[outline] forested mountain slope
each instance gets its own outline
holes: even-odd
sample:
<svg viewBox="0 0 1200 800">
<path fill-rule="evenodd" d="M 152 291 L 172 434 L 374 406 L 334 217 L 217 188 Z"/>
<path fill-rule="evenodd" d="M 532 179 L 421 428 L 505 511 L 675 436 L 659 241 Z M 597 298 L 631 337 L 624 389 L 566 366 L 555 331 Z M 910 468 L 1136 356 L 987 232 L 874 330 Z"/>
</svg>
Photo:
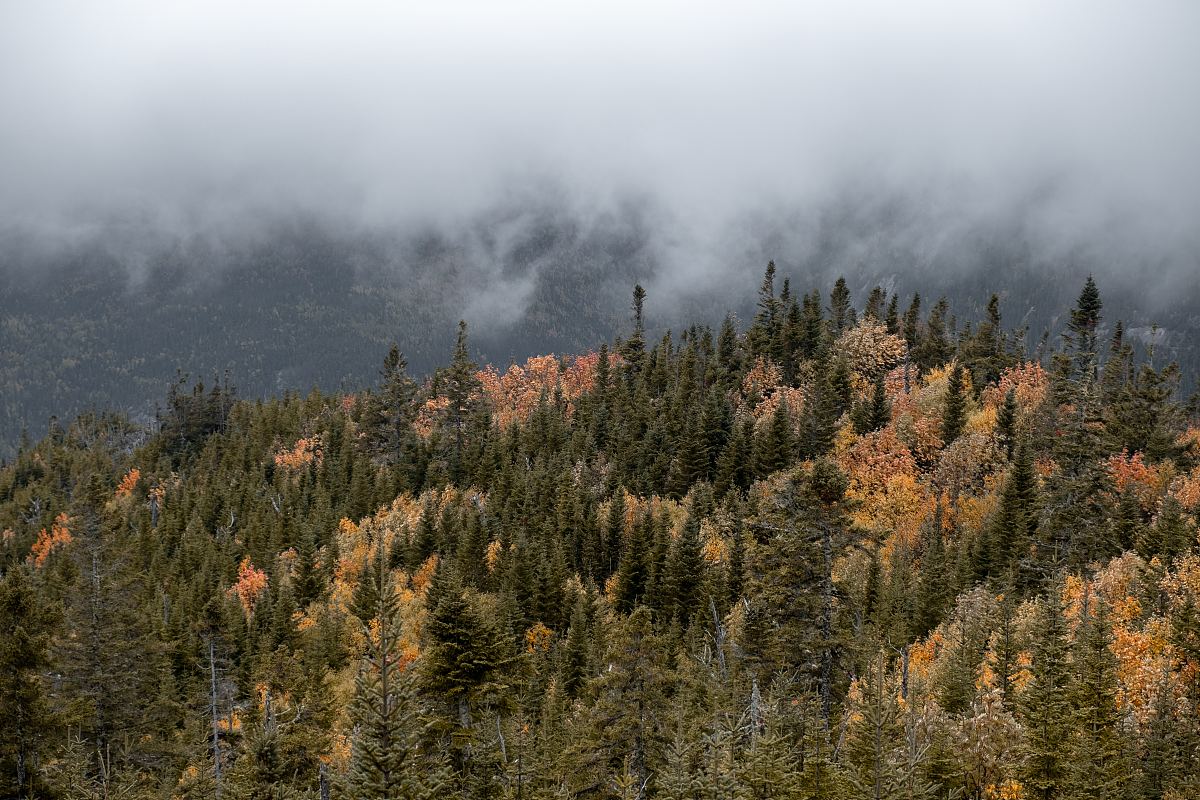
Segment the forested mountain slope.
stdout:
<svg viewBox="0 0 1200 800">
<path fill-rule="evenodd" d="M 113 233 L 84 237 L 70 244 L 38 242 L 13 234 L 0 237 L 0 459 L 12 459 L 23 428 L 40 439 L 51 415 L 65 421 L 87 410 L 118 410 L 146 423 L 178 371 L 207 379 L 228 372 L 244 398 L 265 398 L 291 391 L 353 391 L 373 380 L 380 355 L 392 340 L 401 341 L 414 375 L 426 376 L 441 363 L 460 317 L 471 323 L 473 357 L 500 366 L 546 352 L 582 353 L 620 333 L 628 315 L 628 288 L 639 281 L 656 294 L 646 320 L 649 337 L 703 323 L 716 328 L 728 311 L 749 322 L 755 313 L 753 287 L 770 251 L 800 289 L 830 285 L 841 273 L 860 299 L 878 284 L 902 296 L 903 307 L 920 291 L 928 304 L 945 294 L 962 323 L 983 318 L 989 294 L 1000 294 L 1012 328 L 1028 327 L 1025 353 L 1031 356 L 1044 334 L 1059 335 L 1084 263 L 1108 276 L 1108 322 L 1124 319 L 1134 344 L 1155 340 L 1161 356 L 1178 361 L 1190 376 L 1200 367 L 1200 329 L 1195 282 L 1165 268 L 1101 256 L 1073 257 L 1030 244 L 1028 230 L 983 226 L 949 236 L 901 202 L 863 201 L 835 208 L 797 234 L 786 222 L 763 223 L 765 241 L 697 258 L 668 249 L 651 213 L 632 205 L 593 219 L 532 204 L 497 208 L 459 228 L 399 232 L 345 229 L 311 220 L 264 224 L 252 233 L 172 238 L 135 228 L 127 241 Z"/>
<path fill-rule="evenodd" d="M 418 384 L 394 347 L 372 389 L 242 401 L 226 383 L 175 387 L 150 432 L 115 415 L 89 414 L 22 448 L 0 476 L 0 794 L 6 797 L 349 798 L 1191 798 L 1200 794 L 1200 552 L 1200 418 L 1180 397 L 1180 369 L 1130 343 L 1090 278 L 1065 316 L 1067 332 L 1032 361 L 995 298 L 981 314 L 958 314 L 934 292 L 915 303 L 879 289 L 857 299 L 841 280 L 827 293 L 798 294 L 769 266 L 749 328 L 697 326 L 651 338 L 640 286 L 623 337 L 598 351 L 479 370 L 462 324 L 448 364 Z"/>
</svg>

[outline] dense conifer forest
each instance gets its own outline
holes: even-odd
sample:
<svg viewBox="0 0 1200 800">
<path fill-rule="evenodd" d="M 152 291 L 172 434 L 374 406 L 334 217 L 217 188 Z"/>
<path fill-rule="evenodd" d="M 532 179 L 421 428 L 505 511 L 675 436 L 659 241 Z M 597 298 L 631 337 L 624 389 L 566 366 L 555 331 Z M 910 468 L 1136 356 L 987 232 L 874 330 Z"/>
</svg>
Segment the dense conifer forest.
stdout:
<svg viewBox="0 0 1200 800">
<path fill-rule="evenodd" d="M 1033 348 L 993 295 L 983 314 L 959 312 L 933 294 L 852 296 L 845 282 L 801 293 L 768 265 L 752 319 L 648 335 L 640 285 L 622 337 L 585 354 L 541 356 L 506 368 L 475 364 L 465 323 L 428 380 L 413 380 L 400 345 L 383 354 L 377 383 L 357 391 L 242 400 L 232 379 L 174 385 L 149 430 L 114 414 L 88 413 L 21 447 L 0 469 L 0 798 L 490 798 L 737 799 L 1183 800 L 1200 796 L 1200 415 L 1179 389 L 1195 381 L 1127 337 L 1089 277 L 1058 340 Z"/>
</svg>

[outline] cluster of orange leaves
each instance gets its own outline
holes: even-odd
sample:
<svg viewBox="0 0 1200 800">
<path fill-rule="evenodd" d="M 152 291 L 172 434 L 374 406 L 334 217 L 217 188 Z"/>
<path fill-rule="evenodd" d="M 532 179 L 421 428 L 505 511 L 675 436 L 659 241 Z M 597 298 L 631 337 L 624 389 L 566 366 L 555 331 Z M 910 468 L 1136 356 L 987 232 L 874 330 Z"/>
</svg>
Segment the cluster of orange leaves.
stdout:
<svg viewBox="0 0 1200 800">
<path fill-rule="evenodd" d="M 1007 779 L 998 785 L 990 784 L 985 788 L 985 796 L 986 800 L 1022 800 L 1026 797 L 1023 785 L 1018 781 L 1014 779 Z"/>
<path fill-rule="evenodd" d="M 490 541 L 486 548 L 484 559 L 489 574 L 494 573 L 498 565 L 503 548 L 502 542 L 498 539 Z"/>
<path fill-rule="evenodd" d="M 527 652 L 531 654 L 544 653 L 548 651 L 554 637 L 554 632 L 543 623 L 539 621 L 526 630 L 524 637 Z"/>
<path fill-rule="evenodd" d="M 1156 696 L 1164 689 L 1163 678 L 1167 675 L 1178 675 L 1180 670 L 1195 670 L 1197 665 L 1184 664 L 1177 649 L 1171 642 L 1169 620 L 1158 612 L 1146 616 L 1137 596 L 1142 593 L 1141 581 L 1146 572 L 1146 563 L 1134 553 L 1127 553 L 1112 560 L 1089 581 L 1069 577 L 1063 589 L 1064 614 L 1072 631 L 1078 627 L 1083 611 L 1085 597 L 1102 600 L 1109 611 L 1108 619 L 1112 627 L 1111 649 L 1117 661 L 1118 705 L 1143 724 L 1151 717 Z M 1166 573 L 1160 584 L 1173 606 L 1187 595 L 1200 600 L 1200 559 L 1193 564 L 1182 558 L 1173 571 Z M 1180 702 L 1182 687 L 1177 680 L 1165 688 Z"/>
<path fill-rule="evenodd" d="M 633 494 L 624 489 L 624 512 L 623 525 L 624 533 L 628 533 L 642 516 L 648 512 L 657 517 L 665 513 L 670 517 L 671 536 L 676 536 L 680 526 L 686 518 L 686 509 L 677 501 L 655 495 L 644 497 Z M 601 518 L 607 521 L 612 501 L 606 501 L 599 506 Z"/>
<path fill-rule="evenodd" d="M 986 488 L 988 478 L 1004 466 L 1005 460 L 991 435 L 971 431 L 961 436 L 944 449 L 939 457 L 933 477 L 935 485 L 954 498 Z"/>
<path fill-rule="evenodd" d="M 118 498 L 130 497 L 141 477 L 140 469 L 135 467 L 129 470 L 118 485 L 115 495 Z"/>
<path fill-rule="evenodd" d="M 803 390 L 783 384 L 781 369 L 770 360 L 758 356 L 753 366 L 747 373 L 733 400 L 735 411 L 740 414 L 749 413 L 759 427 L 767 425 L 781 404 L 785 403 L 794 432 L 799 432 L 800 417 L 806 398 Z"/>
<path fill-rule="evenodd" d="M 1185 509 L 1191 511 L 1200 511 L 1200 467 L 1196 467 L 1189 473 L 1175 478 L 1170 487 L 1170 493 L 1180 504 Z"/>
<path fill-rule="evenodd" d="M 1124 450 L 1119 454 L 1111 456 L 1105 461 L 1105 467 L 1112 478 L 1116 489 L 1119 493 L 1132 492 L 1144 510 L 1150 510 L 1156 507 L 1171 478 L 1169 471 L 1159 469 L 1146 463 L 1142 454 L 1138 452 L 1131 454 Z"/>
<path fill-rule="evenodd" d="M 1043 403 L 1049 389 L 1049 375 L 1041 365 L 1035 362 L 1027 362 L 1021 365 L 1009 368 L 1001 376 L 997 384 L 984 389 L 981 395 L 982 404 L 986 407 L 998 408 L 1002 405 L 1009 390 L 1014 389 L 1015 398 L 1023 415 L 1027 415 Z"/>
<path fill-rule="evenodd" d="M 752 407 L 775 391 L 782 384 L 782 373 L 779 367 L 769 360 L 758 356 L 754 364 L 744 377 L 740 389 L 739 406 L 743 408 Z"/>
<path fill-rule="evenodd" d="M 941 437 L 942 409 L 948 384 L 949 368 L 945 367 L 931 370 L 920 384 L 916 384 L 914 374 L 909 375 L 910 391 L 903 392 L 904 375 L 902 366 L 891 372 L 885 382 L 891 396 L 893 425 L 899 438 L 921 463 L 931 464 L 936 461 L 943 444 Z"/>
<path fill-rule="evenodd" d="M 729 556 L 729 545 L 718 530 L 708 521 L 701 521 L 701 554 L 706 564 L 712 567 L 726 562 Z"/>
<path fill-rule="evenodd" d="M 27 561 L 36 568 L 42 568 L 52 552 L 66 547 L 72 542 L 73 538 L 68 524 L 70 520 L 66 513 L 60 513 L 55 519 L 48 533 L 45 528 L 41 529 L 32 547 Z"/>
<path fill-rule="evenodd" d="M 855 504 L 852 520 L 862 528 L 889 531 L 884 553 L 885 561 L 898 543 L 915 546 L 921 524 L 933 509 L 933 498 L 926 484 L 920 481 L 916 464 L 911 454 L 890 427 L 858 437 L 848 449 L 838 455 L 839 466 L 848 478 L 847 497 Z"/>
<path fill-rule="evenodd" d="M 568 413 L 573 409 L 572 402 L 595 386 L 599 355 L 593 351 L 562 362 L 552 354 L 530 358 L 522 365 L 513 364 L 503 373 L 499 373 L 494 366 L 489 365 L 477 373 L 483 392 L 489 403 L 494 421 L 503 428 L 517 422 L 525 422 L 532 414 L 542 397 L 553 398 L 557 390 L 567 402 Z M 609 354 L 609 368 L 615 367 L 621 359 L 615 354 Z"/>
<path fill-rule="evenodd" d="M 805 400 L 805 394 L 803 390 L 788 386 L 779 386 L 754 407 L 751 413 L 759 426 L 768 425 L 781 404 L 785 404 L 794 433 L 800 431 L 801 414 Z"/>
<path fill-rule="evenodd" d="M 309 437 L 303 437 L 297 440 L 291 448 L 282 448 L 275 453 L 274 462 L 276 466 L 290 470 L 296 470 L 304 468 L 314 463 L 319 465 L 323 457 L 322 441 L 320 435 Z"/>
<path fill-rule="evenodd" d="M 449 398 L 440 395 L 427 399 L 421 406 L 413 423 L 414 430 L 421 439 L 427 439 L 431 436 L 443 414 L 449 406 Z"/>
<path fill-rule="evenodd" d="M 228 595 L 237 598 L 242 607 L 244 613 L 248 619 L 252 616 L 255 607 L 259 599 L 268 586 L 268 575 L 254 566 L 248 556 L 243 558 L 238 570 L 238 578 L 228 590 Z"/>
</svg>

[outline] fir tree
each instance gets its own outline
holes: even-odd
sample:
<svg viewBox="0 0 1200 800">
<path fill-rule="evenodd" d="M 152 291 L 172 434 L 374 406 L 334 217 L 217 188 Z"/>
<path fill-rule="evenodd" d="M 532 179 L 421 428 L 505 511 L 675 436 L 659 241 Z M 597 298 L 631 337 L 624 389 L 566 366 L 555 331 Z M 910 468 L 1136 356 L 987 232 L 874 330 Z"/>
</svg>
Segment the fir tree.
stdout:
<svg viewBox="0 0 1200 800">
<path fill-rule="evenodd" d="M 1069 693 L 1069 700 L 1074 712 L 1075 733 L 1070 739 L 1066 796 L 1073 798 L 1121 798 L 1130 771 L 1121 729 L 1121 713 L 1117 704 L 1117 661 L 1110 648 L 1110 637 L 1104 604 L 1085 596 L 1084 614 L 1075 638 Z M 1086 606 L 1093 603 L 1097 606 L 1094 612 Z"/>
<path fill-rule="evenodd" d="M 847 328 L 853 325 L 853 311 L 850 305 L 850 294 L 845 277 L 839 277 L 836 281 L 830 297 L 830 321 L 835 335 L 840 333 Z"/>
<path fill-rule="evenodd" d="M 42 796 L 46 791 L 45 759 L 52 753 L 55 734 L 61 730 L 60 714 L 51 701 L 46 680 L 51 665 L 49 643 L 56 621 L 52 611 L 37 594 L 24 569 L 10 566 L 0 583 L 0 715 L 6 722 L 0 729 L 0 784 L 6 797 L 31 798 Z"/>
<path fill-rule="evenodd" d="M 1025 757 L 1023 782 L 1034 799 L 1049 800 L 1060 796 L 1069 780 L 1068 756 L 1061 745 L 1069 737 L 1071 716 L 1069 700 L 1068 655 L 1065 629 L 1057 587 L 1052 587 L 1047 596 L 1040 604 L 1032 656 L 1032 679 L 1021 697 L 1022 716 L 1026 732 L 1024 743 Z"/>
<path fill-rule="evenodd" d="M 876 377 L 870 397 L 854 406 L 850 415 L 857 434 L 863 435 L 876 431 L 886 426 L 891 421 L 891 404 L 887 396 L 883 376 Z"/>
<path fill-rule="evenodd" d="M 755 449 L 755 470 L 757 475 L 765 476 L 789 466 L 792 460 L 793 441 L 789 410 L 786 402 L 780 401 L 776 407 L 768 426 L 759 437 Z"/>
<path fill-rule="evenodd" d="M 679 535 L 672 541 L 668 558 L 665 585 L 666 602 L 663 608 L 678 621 L 685 630 L 700 610 L 702 583 L 704 575 L 700 536 L 700 521 L 693 511 L 689 515 Z"/>
<path fill-rule="evenodd" d="M 425 731 L 419 721 L 419 708 L 413 671 L 404 663 L 400 640 L 399 601 L 380 555 L 362 580 L 369 586 L 356 594 L 355 613 L 362 620 L 367 647 L 359 668 L 351 714 L 356 726 L 352 743 L 349 785 L 355 798 L 385 798 L 440 798 L 447 785 L 446 769 L 440 759 L 422 746 Z"/>
</svg>

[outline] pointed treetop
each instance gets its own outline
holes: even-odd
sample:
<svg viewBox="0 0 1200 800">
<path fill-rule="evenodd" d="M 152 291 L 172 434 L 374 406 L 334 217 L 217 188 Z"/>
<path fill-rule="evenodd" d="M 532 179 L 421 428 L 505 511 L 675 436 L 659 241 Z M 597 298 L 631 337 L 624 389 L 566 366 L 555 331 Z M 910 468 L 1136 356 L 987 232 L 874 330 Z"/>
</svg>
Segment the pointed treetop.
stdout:
<svg viewBox="0 0 1200 800">
<path fill-rule="evenodd" d="M 640 284 L 635 284 L 633 292 L 633 302 L 632 306 L 634 313 L 635 330 L 641 332 L 644 328 L 643 307 L 646 294 L 645 290 Z"/>
<path fill-rule="evenodd" d="M 1089 275 L 1085 283 L 1078 300 L 1076 306 L 1071 315 L 1071 328 L 1077 332 L 1093 333 L 1099 322 L 1102 303 L 1097 286 L 1092 275 Z"/>
</svg>

